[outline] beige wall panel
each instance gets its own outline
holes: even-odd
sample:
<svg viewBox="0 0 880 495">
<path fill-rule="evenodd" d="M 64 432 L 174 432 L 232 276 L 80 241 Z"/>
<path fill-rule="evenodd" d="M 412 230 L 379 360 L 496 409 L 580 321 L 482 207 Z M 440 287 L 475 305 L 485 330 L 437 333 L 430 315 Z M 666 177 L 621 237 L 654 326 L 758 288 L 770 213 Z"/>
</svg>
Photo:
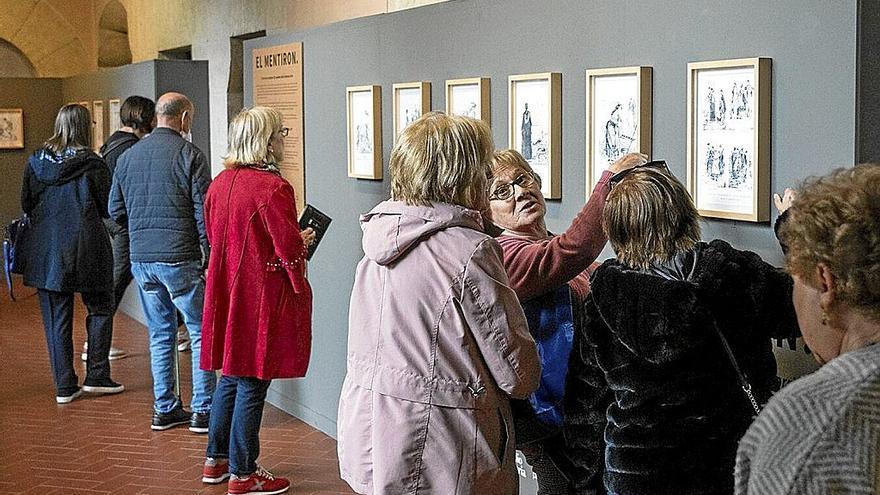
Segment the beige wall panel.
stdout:
<svg viewBox="0 0 880 495">
<path fill-rule="evenodd" d="M 387 0 L 358 0 L 338 1 L 316 0 L 266 0 L 266 30 L 295 30 L 313 27 L 349 19 L 384 13 L 387 9 Z"/>
<path fill-rule="evenodd" d="M 388 4 L 387 11 L 391 12 L 413 8 L 432 4 L 441 3 L 448 0 L 388 0 Z"/>
</svg>

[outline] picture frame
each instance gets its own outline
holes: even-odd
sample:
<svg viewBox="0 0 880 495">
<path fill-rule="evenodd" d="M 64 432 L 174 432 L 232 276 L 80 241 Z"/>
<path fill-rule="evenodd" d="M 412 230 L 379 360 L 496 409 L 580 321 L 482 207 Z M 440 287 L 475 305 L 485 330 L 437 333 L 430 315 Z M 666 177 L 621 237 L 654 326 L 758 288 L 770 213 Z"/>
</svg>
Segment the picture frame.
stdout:
<svg viewBox="0 0 880 495">
<path fill-rule="evenodd" d="M 92 104 L 92 108 L 93 136 L 92 140 L 93 150 L 97 152 L 103 145 L 105 140 L 104 127 L 104 104 L 102 100 L 95 100 Z"/>
<path fill-rule="evenodd" d="M 396 83 L 392 85 L 393 97 L 393 134 L 395 144 L 400 133 L 413 121 L 425 113 L 431 111 L 431 83 L 426 81 L 417 81 L 419 82 L 400 83 Z"/>
<path fill-rule="evenodd" d="M 588 198 L 604 172 L 619 157 L 630 152 L 638 152 L 647 155 L 650 161 L 652 151 L 652 66 L 629 66 L 586 70 L 586 114 L 587 118 L 586 133 L 586 197 Z"/>
<path fill-rule="evenodd" d="M 93 111 L 92 106 L 90 101 L 79 101 L 78 104 L 85 107 L 91 116 Z"/>
<path fill-rule="evenodd" d="M 19 108 L 0 108 L 0 149 L 23 149 L 25 145 L 24 140 L 24 128 L 23 109 Z"/>
<path fill-rule="evenodd" d="M 111 135 L 122 127 L 120 115 L 121 104 L 120 99 L 110 99 L 108 102 L 108 135 Z"/>
<path fill-rule="evenodd" d="M 475 77 L 473 78 L 452 79 L 445 81 L 446 113 L 450 115 L 463 115 L 483 120 L 486 124 L 491 126 L 491 95 L 490 91 L 491 81 L 489 77 Z"/>
<path fill-rule="evenodd" d="M 520 152 L 541 180 L 541 189 L 545 199 L 561 199 L 561 193 L 561 73 L 557 72 L 539 73 L 508 76 L 509 118 L 509 147 Z"/>
<path fill-rule="evenodd" d="M 383 176 L 383 164 L 381 104 L 381 86 L 377 85 L 364 85 L 346 87 L 348 171 L 348 177 L 362 179 L 381 180 Z"/>
<path fill-rule="evenodd" d="M 770 218 L 770 175 L 771 97 L 772 65 L 769 56 L 689 63 L 687 89 L 687 156 L 688 188 L 699 213 L 705 217 L 757 222 L 768 222 Z"/>
</svg>

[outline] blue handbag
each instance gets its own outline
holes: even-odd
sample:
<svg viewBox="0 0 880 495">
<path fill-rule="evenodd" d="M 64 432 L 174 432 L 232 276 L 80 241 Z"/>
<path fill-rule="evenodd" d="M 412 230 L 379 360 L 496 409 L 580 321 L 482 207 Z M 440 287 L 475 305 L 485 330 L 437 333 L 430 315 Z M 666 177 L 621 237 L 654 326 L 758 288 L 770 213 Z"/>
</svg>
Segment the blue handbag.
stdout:
<svg viewBox="0 0 880 495">
<path fill-rule="evenodd" d="M 561 427 L 563 422 L 563 404 L 569 357 L 573 347 L 574 329 L 571 294 L 568 286 L 564 285 L 557 290 L 528 301 L 522 304 L 531 334 L 535 340 L 542 367 L 539 388 L 529 396 L 529 401 L 538 419 L 547 426 Z"/>
<path fill-rule="evenodd" d="M 15 301 L 12 278 L 12 273 L 18 273 L 15 262 L 16 258 L 16 247 L 18 246 L 20 237 L 29 225 L 29 221 L 28 217 L 25 213 L 22 217 L 13 221 L 6 226 L 5 233 L 2 243 L 3 259 L 3 270 L 7 287 L 11 300 Z"/>
</svg>

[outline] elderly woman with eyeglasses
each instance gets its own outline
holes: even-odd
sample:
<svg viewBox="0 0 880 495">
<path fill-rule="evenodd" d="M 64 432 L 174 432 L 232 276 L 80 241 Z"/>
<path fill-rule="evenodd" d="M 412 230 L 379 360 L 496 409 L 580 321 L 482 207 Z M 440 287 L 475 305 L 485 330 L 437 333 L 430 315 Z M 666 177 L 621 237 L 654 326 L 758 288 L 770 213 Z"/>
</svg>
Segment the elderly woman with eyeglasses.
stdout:
<svg viewBox="0 0 880 495">
<path fill-rule="evenodd" d="M 799 335 L 791 299 L 792 277 L 763 261 L 754 253 L 737 250 L 724 241 L 701 242 L 699 217 L 689 193 L 662 162 L 652 162 L 624 173 L 608 195 L 601 223 L 617 256 L 594 271 L 582 331 L 576 336 L 570 374 L 587 378 L 570 380 L 566 395 L 566 417 L 589 419 L 584 423 L 571 423 L 565 440 L 574 445 L 602 442 L 605 450 L 581 449 L 576 461 L 605 467 L 604 487 L 608 494 L 731 494 L 734 485 L 733 472 L 737 443 L 759 408 L 779 385 L 770 339 Z M 597 404 L 593 397 L 607 388 L 613 393 L 606 404 Z"/>
<path fill-rule="evenodd" d="M 787 247 L 786 264 L 794 279 L 793 299 L 805 341 L 822 368 L 792 383 L 775 395 L 748 430 L 739 445 L 735 473 L 737 494 L 782 494 L 877 493 L 880 488 L 880 351 L 880 267 L 880 169 L 877 164 L 864 164 L 808 180 L 786 212 L 788 219 L 779 229 L 780 239 Z M 782 206 L 786 206 L 791 191 L 786 191 Z"/>
<path fill-rule="evenodd" d="M 289 130 L 283 126 L 282 115 L 273 108 L 258 106 L 242 110 L 229 125 L 227 154 L 224 158 L 225 169 L 212 182 L 205 199 L 205 225 L 212 250 L 207 273 L 202 331 L 201 368 L 206 371 L 220 371 L 209 417 L 207 446 L 202 481 L 208 484 L 219 484 L 228 480 L 228 493 L 233 495 L 251 493 L 278 494 L 289 490 L 289 480 L 272 474 L 257 463 L 260 453 L 259 435 L 265 398 L 272 379 L 304 377 L 310 360 L 311 338 L 312 292 L 305 274 L 305 259 L 308 246 L 315 240 L 313 229 L 299 230 L 294 188 L 282 177 L 279 167 L 285 156 L 284 138 Z"/>
<path fill-rule="evenodd" d="M 613 176 L 645 161 L 644 155 L 628 153 L 612 164 L 595 187 L 588 201 L 565 232 L 555 236 L 547 230 L 545 222 L 546 206 L 539 177 L 520 153 L 513 149 L 495 152 L 492 168 L 492 178 L 489 185 L 489 215 L 493 223 L 504 231 L 496 238 L 502 247 L 504 265 L 510 279 L 510 284 L 525 307 L 532 333 L 539 339 L 542 333 L 558 331 L 557 326 L 571 323 L 579 325 L 579 310 L 590 289 L 588 268 L 594 262 L 606 243 L 606 238 L 601 229 L 601 215 Z M 522 401 L 513 403 L 518 445 L 538 477 L 539 493 L 543 495 L 562 493 L 582 493 L 584 486 L 596 486 L 596 469 L 590 468 L 593 480 L 577 487 L 571 483 L 573 470 L 578 469 L 568 459 L 562 439 L 560 411 L 545 405 L 554 403 L 561 407 L 562 388 L 545 378 L 539 391 L 544 405 Z M 569 305 L 568 315 L 571 320 L 549 321 L 536 313 L 553 305 L 560 298 Z M 544 362 L 544 374 L 551 372 L 551 363 Z M 558 372 L 564 374 L 567 366 L 563 362 Z M 577 478 L 585 479 L 591 476 L 585 474 Z"/>
</svg>

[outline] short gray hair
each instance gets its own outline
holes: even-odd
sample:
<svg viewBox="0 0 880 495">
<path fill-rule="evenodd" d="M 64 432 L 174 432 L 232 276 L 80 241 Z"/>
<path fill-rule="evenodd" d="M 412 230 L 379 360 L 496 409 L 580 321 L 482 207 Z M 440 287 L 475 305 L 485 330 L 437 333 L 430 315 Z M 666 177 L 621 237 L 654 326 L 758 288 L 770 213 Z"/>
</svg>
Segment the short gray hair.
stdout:
<svg viewBox="0 0 880 495">
<path fill-rule="evenodd" d="M 163 99 L 161 97 L 156 107 L 156 114 L 168 117 L 177 117 L 181 116 L 183 112 L 188 110 L 192 111 L 194 107 L 191 101 L 185 95 L 180 95 L 174 97 Z"/>
</svg>

